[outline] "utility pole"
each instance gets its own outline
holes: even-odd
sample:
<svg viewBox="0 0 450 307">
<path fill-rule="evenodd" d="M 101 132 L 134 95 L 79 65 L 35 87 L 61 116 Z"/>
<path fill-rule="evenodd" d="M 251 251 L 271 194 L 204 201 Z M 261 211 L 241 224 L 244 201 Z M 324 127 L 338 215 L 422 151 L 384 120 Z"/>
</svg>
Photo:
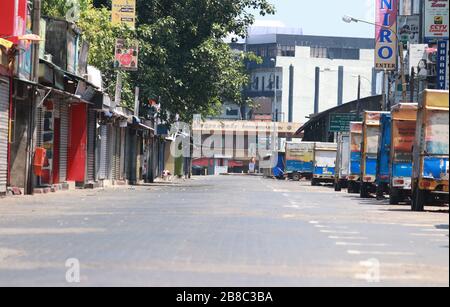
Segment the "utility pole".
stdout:
<svg viewBox="0 0 450 307">
<path fill-rule="evenodd" d="M 382 86 L 382 106 L 381 110 L 387 110 L 387 91 L 386 87 L 387 79 L 387 71 L 385 70 L 383 71 Z"/>
<path fill-rule="evenodd" d="M 25 194 L 31 195 L 34 191 L 35 177 L 33 171 L 33 161 L 35 148 L 37 139 L 36 118 L 37 114 L 36 110 L 40 102 L 40 95 L 36 86 L 34 86 L 33 95 L 30 111 L 27 145 L 27 156 L 25 170 L 26 172 L 25 181 L 26 179 Z M 38 83 L 39 79 L 39 50 L 40 46 L 38 42 L 32 45 L 32 70 L 31 81 Z M 33 0 L 32 29 L 33 34 L 40 35 L 41 0 Z"/>
<path fill-rule="evenodd" d="M 361 114 L 362 109 L 361 106 L 361 75 L 358 75 L 358 81 L 357 98 L 357 113 L 359 117 Z"/>
</svg>

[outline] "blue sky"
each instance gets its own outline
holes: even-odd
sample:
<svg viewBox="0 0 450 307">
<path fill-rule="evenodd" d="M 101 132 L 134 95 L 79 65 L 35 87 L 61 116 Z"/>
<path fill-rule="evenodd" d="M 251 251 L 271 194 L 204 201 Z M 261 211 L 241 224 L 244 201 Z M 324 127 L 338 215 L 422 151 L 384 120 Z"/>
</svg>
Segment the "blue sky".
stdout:
<svg viewBox="0 0 450 307">
<path fill-rule="evenodd" d="M 302 28 L 305 35 L 321 35 L 338 36 L 361 37 L 374 37 L 375 30 L 372 26 L 363 24 L 347 24 L 342 21 L 342 16 L 347 15 L 368 20 L 374 20 L 374 10 L 375 0 L 268 0 L 276 6 L 277 11 L 276 15 L 262 17 L 258 15 L 256 18 L 259 25 L 270 24 L 274 22 L 281 23 L 288 27 Z"/>
</svg>

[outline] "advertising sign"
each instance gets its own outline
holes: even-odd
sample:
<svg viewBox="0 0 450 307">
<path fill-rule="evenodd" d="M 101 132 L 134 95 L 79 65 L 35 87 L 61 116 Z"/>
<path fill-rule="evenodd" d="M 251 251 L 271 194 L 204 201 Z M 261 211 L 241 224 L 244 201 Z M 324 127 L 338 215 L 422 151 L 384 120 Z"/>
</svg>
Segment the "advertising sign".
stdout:
<svg viewBox="0 0 450 307">
<path fill-rule="evenodd" d="M 427 42 L 445 39 L 449 37 L 449 0 L 424 0 L 425 2 L 424 15 L 425 39 Z"/>
<path fill-rule="evenodd" d="M 376 32 L 375 39 L 376 37 L 375 56 L 375 66 L 376 70 L 383 70 L 392 71 L 397 69 L 397 55 L 398 45 L 396 33 L 397 29 L 398 4 L 398 0 L 376 0 Z"/>
<path fill-rule="evenodd" d="M 130 71 L 136 71 L 138 67 L 138 60 L 139 46 L 137 41 L 128 41 L 121 39 L 116 39 L 115 56 L 115 61 L 114 68 L 118 69 Z"/>
<path fill-rule="evenodd" d="M 437 83 L 438 89 L 443 90 L 448 90 L 448 56 L 448 41 L 440 41 L 439 43 L 438 41 L 437 63 Z"/>
<path fill-rule="evenodd" d="M 397 32 L 402 43 L 404 44 L 405 48 L 407 48 L 408 43 L 413 44 L 419 44 L 420 26 L 420 15 L 411 15 L 409 16 L 398 16 L 398 28 Z"/>
<path fill-rule="evenodd" d="M 119 24 L 124 24 L 133 29 L 135 28 L 136 10 L 136 0 L 112 0 L 112 23 L 116 25 Z"/>
</svg>

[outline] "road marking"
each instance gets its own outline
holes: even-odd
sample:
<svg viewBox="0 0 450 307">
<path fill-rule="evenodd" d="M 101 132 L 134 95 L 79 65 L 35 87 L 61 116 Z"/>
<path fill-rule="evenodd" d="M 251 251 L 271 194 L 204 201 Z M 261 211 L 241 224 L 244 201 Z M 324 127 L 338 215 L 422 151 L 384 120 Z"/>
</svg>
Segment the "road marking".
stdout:
<svg viewBox="0 0 450 307">
<path fill-rule="evenodd" d="M 440 233 L 413 233 L 410 235 L 414 236 L 421 237 L 448 237 L 448 235 Z"/>
<path fill-rule="evenodd" d="M 446 232 L 446 233 L 450 231 L 447 229 L 422 229 L 423 232 Z"/>
<path fill-rule="evenodd" d="M 319 224 L 319 222 L 317 221 L 311 221 L 308 223 L 313 224 Z"/>
<path fill-rule="evenodd" d="M 380 281 L 384 281 L 388 280 L 399 281 L 422 280 L 423 278 L 422 276 L 418 275 L 394 275 L 390 276 L 380 276 Z M 354 275 L 354 278 L 360 280 L 369 280 L 367 279 L 371 277 L 367 274 L 358 274 Z"/>
<path fill-rule="evenodd" d="M 327 238 L 335 240 L 368 240 L 368 238 L 367 237 L 363 237 L 347 236 L 330 236 Z"/>
<path fill-rule="evenodd" d="M 390 246 L 390 245 L 382 243 L 364 243 L 346 242 L 336 242 L 336 245 L 339 246 L 362 246 L 379 247 L 385 247 Z"/>
<path fill-rule="evenodd" d="M 319 231 L 323 233 L 338 234 L 352 234 L 356 235 L 361 233 L 360 232 L 346 231 L 327 230 L 321 230 Z"/>
<path fill-rule="evenodd" d="M 291 215 L 287 214 L 288 215 L 283 215 L 283 218 L 288 219 L 295 218 L 296 216 L 295 215 Z"/>
<path fill-rule="evenodd" d="M 444 243 L 449 243 L 449 239 L 433 239 L 435 240 L 431 240 L 431 242 Z"/>
<path fill-rule="evenodd" d="M 291 191 L 285 190 L 283 190 L 273 189 L 274 192 L 279 193 L 287 193 Z"/>
<path fill-rule="evenodd" d="M 297 205 L 286 205 L 282 207 L 287 208 L 293 208 L 297 209 L 300 207 Z"/>
<path fill-rule="evenodd" d="M 366 251 L 352 250 L 348 250 L 347 253 L 351 255 L 368 255 L 387 256 L 413 256 L 417 255 L 415 253 L 403 252 L 394 252 L 374 251 Z"/>
</svg>

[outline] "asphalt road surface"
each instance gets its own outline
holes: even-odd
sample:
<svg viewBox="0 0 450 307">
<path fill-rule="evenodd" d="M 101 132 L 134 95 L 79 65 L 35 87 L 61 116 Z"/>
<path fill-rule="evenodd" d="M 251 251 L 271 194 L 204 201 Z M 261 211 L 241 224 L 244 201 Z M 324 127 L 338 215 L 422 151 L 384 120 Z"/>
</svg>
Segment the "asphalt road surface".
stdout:
<svg viewBox="0 0 450 307">
<path fill-rule="evenodd" d="M 263 286 L 449 286 L 449 220 L 448 207 L 429 208 L 427 213 L 411 213 L 408 206 L 389 206 L 388 201 L 364 200 L 344 192 L 336 193 L 331 187 L 311 187 L 308 182 L 287 182 L 248 176 L 220 176 L 216 177 L 197 177 L 192 180 L 173 184 L 158 184 L 146 186 L 64 192 L 48 195 L 0 199 L 0 286 Z"/>
</svg>

